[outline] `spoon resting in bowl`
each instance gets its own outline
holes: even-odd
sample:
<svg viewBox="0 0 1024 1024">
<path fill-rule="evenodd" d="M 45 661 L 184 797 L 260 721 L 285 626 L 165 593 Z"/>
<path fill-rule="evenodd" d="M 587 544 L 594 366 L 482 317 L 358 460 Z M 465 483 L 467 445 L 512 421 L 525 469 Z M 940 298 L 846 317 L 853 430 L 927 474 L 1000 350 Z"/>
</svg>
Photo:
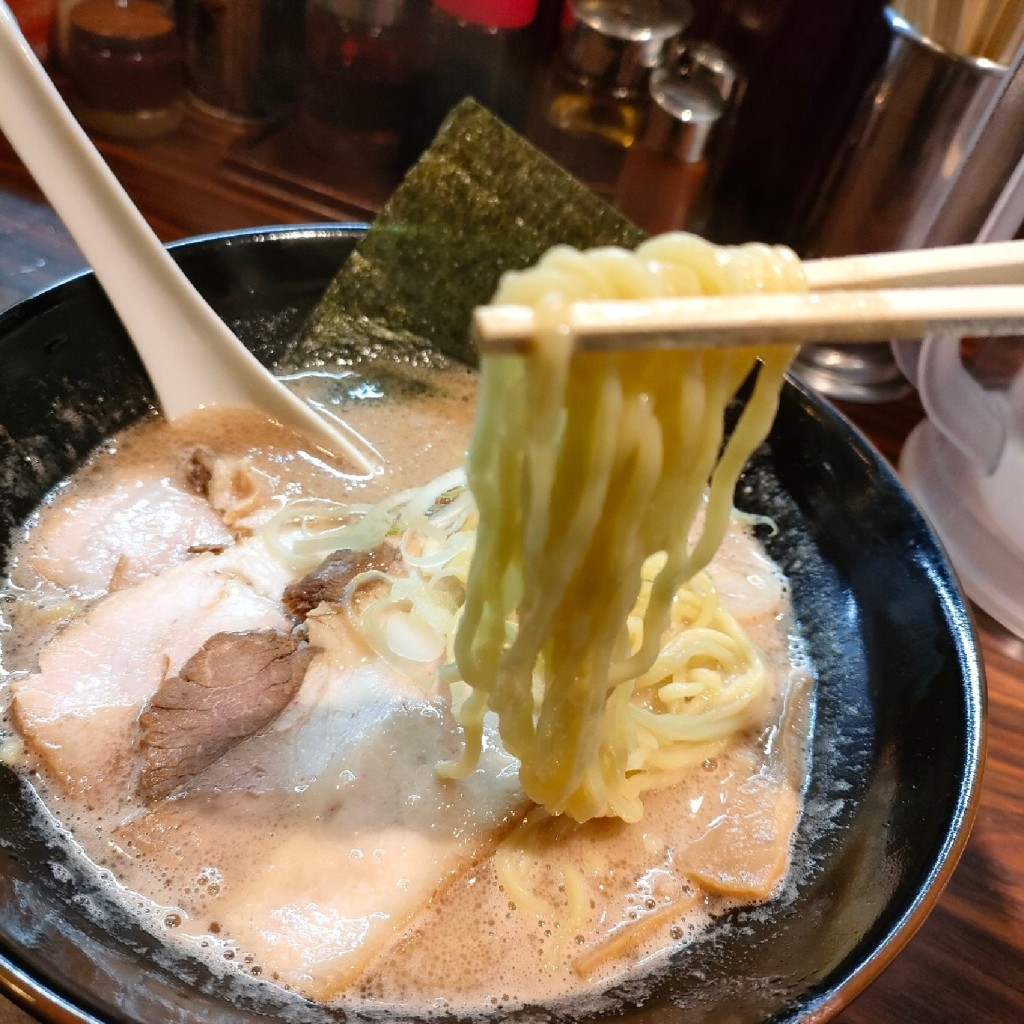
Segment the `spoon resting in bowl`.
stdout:
<svg viewBox="0 0 1024 1024">
<path fill-rule="evenodd" d="M 361 474 L 373 474 L 376 465 L 352 441 L 291 392 L 248 351 L 193 287 L 155 235 L 68 109 L 22 35 L 8 6 L 0 1 L 0 127 L 82 251 L 130 337 L 144 365 L 165 416 L 172 420 L 207 406 L 254 407 L 329 451 L 352 461 Z"/>
</svg>

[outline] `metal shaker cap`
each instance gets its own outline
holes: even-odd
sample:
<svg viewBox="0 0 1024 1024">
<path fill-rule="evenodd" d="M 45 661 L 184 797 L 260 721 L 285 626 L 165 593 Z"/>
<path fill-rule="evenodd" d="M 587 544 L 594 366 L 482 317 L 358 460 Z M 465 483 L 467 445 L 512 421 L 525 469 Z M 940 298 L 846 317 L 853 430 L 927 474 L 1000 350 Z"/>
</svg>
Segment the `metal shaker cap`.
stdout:
<svg viewBox="0 0 1024 1024">
<path fill-rule="evenodd" d="M 742 71 L 731 55 L 715 44 L 707 41 L 679 40 L 673 44 L 666 64 L 680 76 L 708 85 L 718 93 L 727 106 L 736 107 L 741 101 L 746 88 L 746 79 Z"/>
<path fill-rule="evenodd" d="M 669 68 L 659 68 L 651 76 L 649 90 L 651 101 L 642 143 L 658 154 L 683 163 L 693 163 L 704 159 L 716 127 L 725 113 L 726 106 L 720 95 L 706 84 L 680 77 Z"/>
<path fill-rule="evenodd" d="M 650 71 L 660 62 L 668 43 L 683 31 L 693 15 L 688 0 L 570 0 L 571 22 L 563 34 L 561 52 L 570 68 L 593 85 L 619 95 L 643 93 Z"/>
</svg>

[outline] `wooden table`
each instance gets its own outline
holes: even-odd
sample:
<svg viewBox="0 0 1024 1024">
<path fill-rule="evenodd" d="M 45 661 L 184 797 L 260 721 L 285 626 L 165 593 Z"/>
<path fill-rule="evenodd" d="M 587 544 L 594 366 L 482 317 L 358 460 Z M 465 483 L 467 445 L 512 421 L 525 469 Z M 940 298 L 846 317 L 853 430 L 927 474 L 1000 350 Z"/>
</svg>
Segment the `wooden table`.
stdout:
<svg viewBox="0 0 1024 1024">
<path fill-rule="evenodd" d="M 988 756 L 979 816 L 959 867 L 925 925 L 884 975 L 838 1018 L 844 1024 L 1002 1024 L 1024 1021 L 1024 644 L 980 611 L 976 619 L 988 679 L 989 711 Z M 208 230 L 322 218 L 320 212 L 276 196 L 248 196 L 192 174 L 164 168 L 161 173 L 179 175 L 179 191 L 153 187 L 145 161 L 131 147 L 112 147 L 115 166 L 164 239 Z M 47 206 L 31 196 L 23 173 L 0 153 L 0 308 L 38 290 L 79 266 L 82 259 Z M 894 461 L 909 431 L 922 414 L 915 397 L 888 405 L 843 407 L 887 457 Z M 29 1024 L 30 1018 L 0 997 L 0 1024 Z M 119 165 L 118 151 L 126 152 Z"/>
</svg>

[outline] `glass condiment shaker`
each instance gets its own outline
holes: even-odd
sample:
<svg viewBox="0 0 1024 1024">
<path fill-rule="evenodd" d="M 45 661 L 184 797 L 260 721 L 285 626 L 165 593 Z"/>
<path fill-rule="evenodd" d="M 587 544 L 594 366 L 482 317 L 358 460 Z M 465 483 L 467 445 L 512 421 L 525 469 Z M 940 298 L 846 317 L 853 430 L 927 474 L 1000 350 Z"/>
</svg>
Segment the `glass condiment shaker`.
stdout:
<svg viewBox="0 0 1024 1024">
<path fill-rule="evenodd" d="M 538 110 L 531 118 L 527 134 L 543 150 L 596 190 L 610 193 L 618 177 L 626 150 L 634 141 L 641 127 L 650 73 L 661 61 L 669 43 L 683 31 L 692 16 L 687 0 L 569 0 L 569 17 L 564 27 L 559 54 L 541 91 Z"/>
<path fill-rule="evenodd" d="M 77 117 L 88 128 L 118 137 L 139 140 L 159 136 L 179 126 L 183 115 L 184 78 L 181 50 L 175 21 L 170 8 L 151 0 L 84 0 L 70 11 L 68 26 L 68 69 L 74 89 L 68 99 Z"/>
<path fill-rule="evenodd" d="M 649 86 L 650 103 L 642 136 L 628 151 L 615 191 L 615 202 L 620 211 L 642 229 L 651 234 L 684 229 L 694 230 L 703 215 L 711 164 L 712 142 L 727 107 L 719 94 L 706 83 L 681 77 L 670 68 L 660 68 L 652 74 Z"/>
<path fill-rule="evenodd" d="M 73 8 L 79 5 L 83 0 L 57 0 L 56 4 L 53 35 L 54 51 L 52 55 L 63 68 L 67 67 L 69 59 L 69 46 L 70 14 Z"/>
<path fill-rule="evenodd" d="M 673 43 L 665 64 L 679 76 L 704 86 L 719 94 L 726 108 L 715 130 L 712 150 L 708 155 L 710 166 L 702 189 L 699 207 L 687 219 L 687 229 L 702 233 L 707 231 L 714 232 L 723 212 L 719 200 L 720 185 L 724 169 L 731 159 L 732 144 L 736 134 L 738 114 L 746 91 L 747 80 L 743 71 L 732 55 L 719 46 L 709 41 L 685 39 Z"/>
</svg>

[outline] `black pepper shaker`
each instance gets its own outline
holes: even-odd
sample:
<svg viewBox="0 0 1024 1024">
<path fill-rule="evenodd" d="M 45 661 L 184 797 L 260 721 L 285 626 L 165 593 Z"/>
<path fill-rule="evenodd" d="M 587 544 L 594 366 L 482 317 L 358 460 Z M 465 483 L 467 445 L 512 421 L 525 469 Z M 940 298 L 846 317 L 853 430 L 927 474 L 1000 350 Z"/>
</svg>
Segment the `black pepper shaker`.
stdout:
<svg viewBox="0 0 1024 1024">
<path fill-rule="evenodd" d="M 302 61 L 303 0 L 176 0 L 184 46 L 190 93 L 195 104 L 206 113 L 228 119 L 253 122 L 265 119 L 293 103 L 297 94 Z"/>
<path fill-rule="evenodd" d="M 718 193 L 723 170 L 730 158 L 740 108 L 746 92 L 747 80 L 744 72 L 736 60 L 723 48 L 709 41 L 695 40 L 680 40 L 673 45 L 666 63 L 678 76 L 712 90 L 720 96 L 725 106 L 720 122 L 716 125 L 712 149 L 708 152 L 709 166 L 698 209 L 688 217 L 687 227 L 692 231 L 714 233 L 714 215 L 718 207 Z"/>
</svg>

